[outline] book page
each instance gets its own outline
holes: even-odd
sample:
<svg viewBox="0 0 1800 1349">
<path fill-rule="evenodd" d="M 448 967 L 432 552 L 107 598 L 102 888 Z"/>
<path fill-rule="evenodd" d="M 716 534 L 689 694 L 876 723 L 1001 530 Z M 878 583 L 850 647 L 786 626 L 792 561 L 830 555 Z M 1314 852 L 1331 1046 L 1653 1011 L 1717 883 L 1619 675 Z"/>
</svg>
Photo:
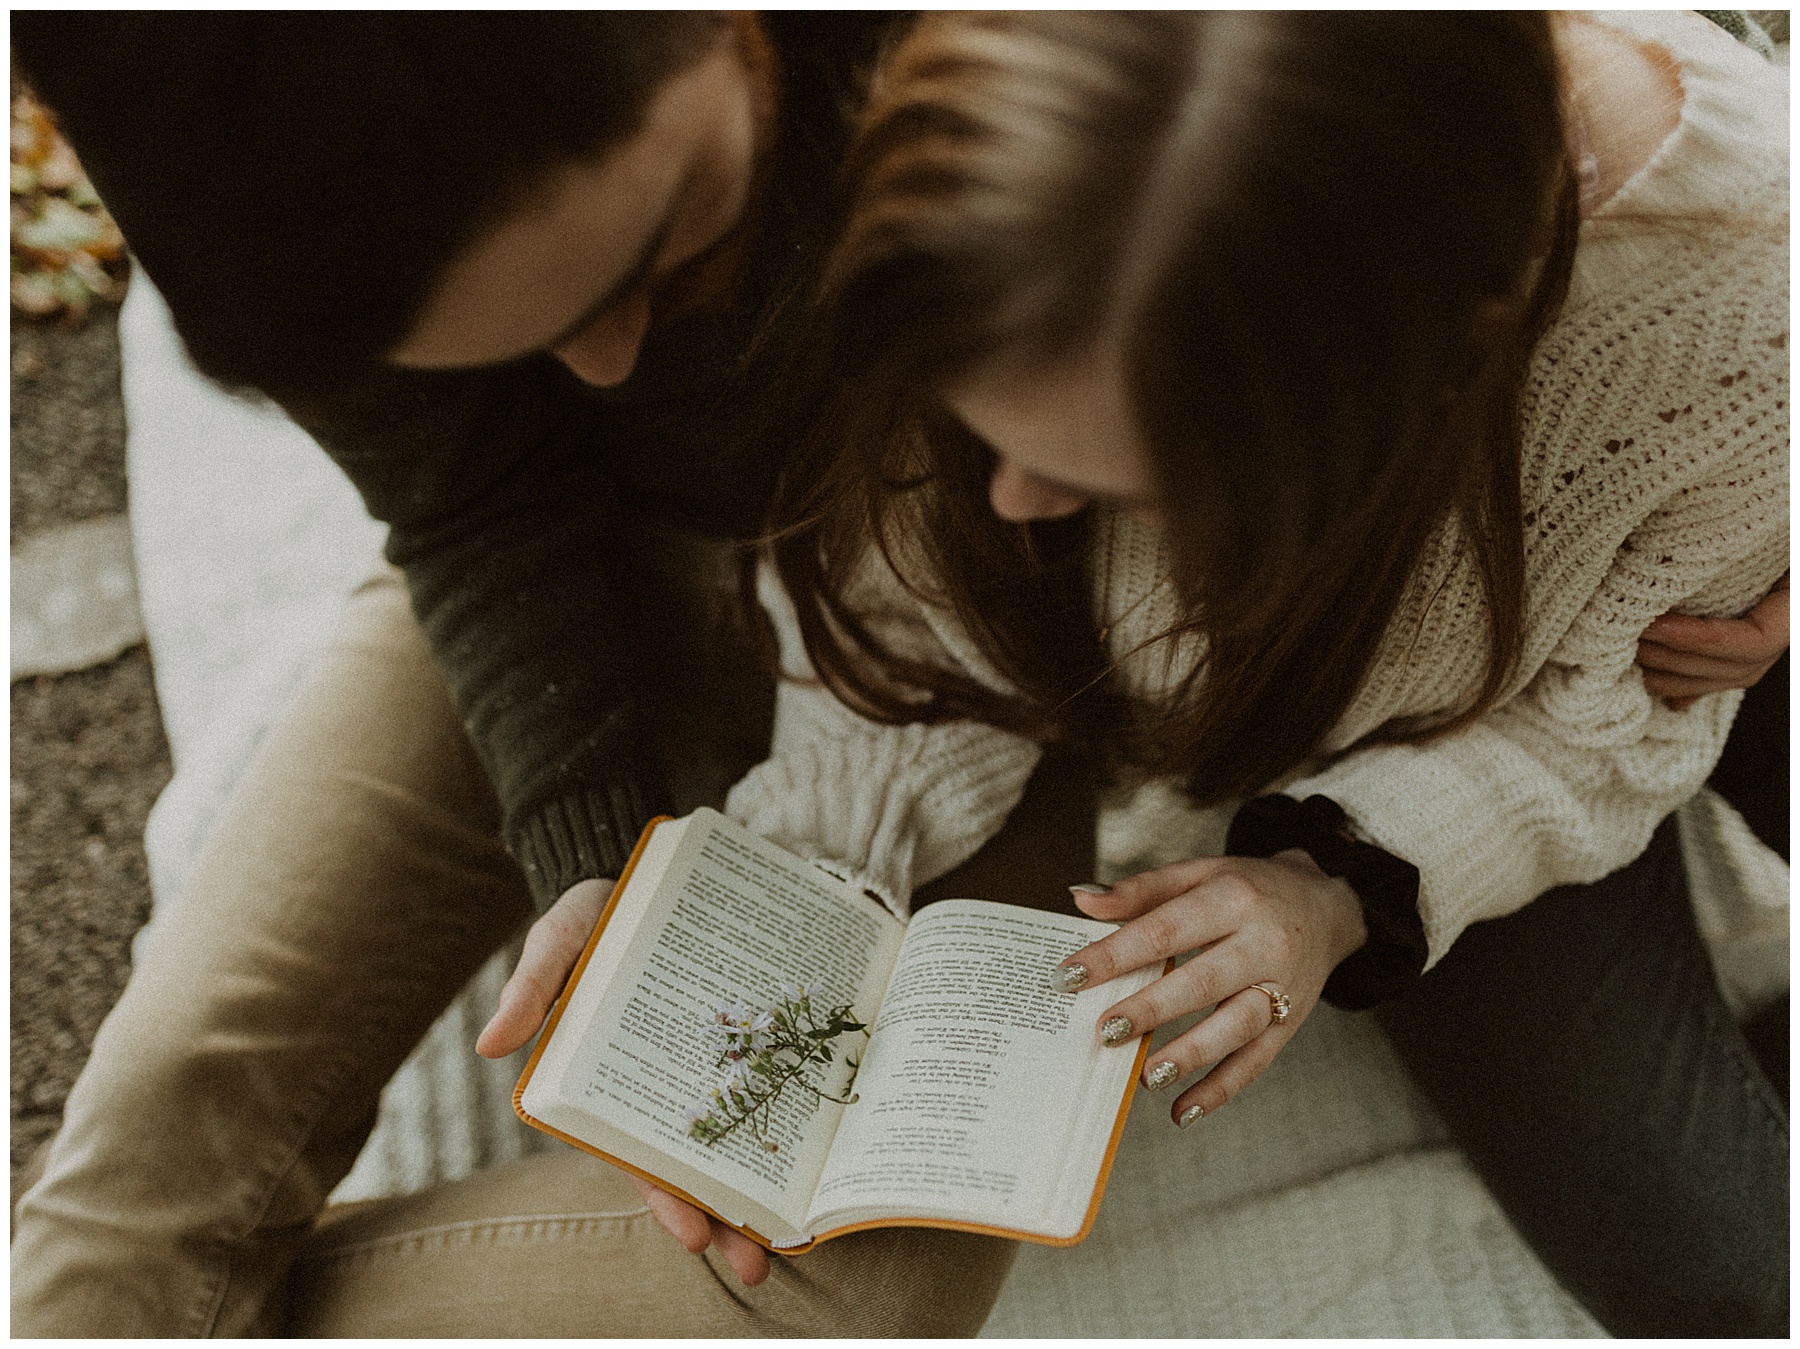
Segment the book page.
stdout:
<svg viewBox="0 0 1800 1349">
<path fill-rule="evenodd" d="M 1070 1201 L 1057 1191 L 1068 1183 L 1063 1162 L 1078 1128 L 1093 1132 L 1095 1111 L 1077 1108 L 1083 1096 L 1118 1085 L 1097 1107 L 1110 1126 L 1132 1070 L 1134 1047 L 1100 1047 L 1094 1030 L 1100 1011 L 1159 976 L 1160 965 L 1071 996 L 1048 987 L 1047 972 L 1073 951 L 1113 930 L 1115 924 L 976 901 L 952 900 L 930 906 L 915 916 L 892 976 L 857 1085 L 858 1103 L 845 1110 L 807 1222 L 815 1231 L 850 1219 L 847 1210 L 876 1208 L 891 1216 L 956 1218 L 1031 1229 Z"/>
<path fill-rule="evenodd" d="M 718 1046 L 704 1031 L 717 1008 L 740 1003 L 762 1009 L 778 1001 L 782 984 L 805 983 L 825 1005 L 852 1004 L 856 1020 L 870 1021 L 904 929 L 873 901 L 848 893 L 839 882 L 710 811 L 696 813 L 648 913 L 632 940 L 569 1062 L 558 1097 L 794 1221 L 802 1215 L 842 1108 L 796 1087 L 784 1092 L 773 1113 L 769 1151 L 748 1126 L 710 1147 L 687 1137 L 689 1108 L 703 1107 L 722 1076 Z M 840 1095 L 848 1071 L 841 1056 L 825 1089 Z"/>
</svg>

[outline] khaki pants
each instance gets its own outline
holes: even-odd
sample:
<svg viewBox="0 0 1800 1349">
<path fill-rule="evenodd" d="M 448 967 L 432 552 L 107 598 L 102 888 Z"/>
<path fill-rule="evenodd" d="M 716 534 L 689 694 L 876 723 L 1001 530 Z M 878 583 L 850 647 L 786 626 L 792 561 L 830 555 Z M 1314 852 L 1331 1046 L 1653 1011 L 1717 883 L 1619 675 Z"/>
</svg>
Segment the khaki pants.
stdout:
<svg viewBox="0 0 1800 1349">
<path fill-rule="evenodd" d="M 765 1284 L 747 1290 L 715 1255 L 691 1256 L 648 1215 L 621 1172 L 573 1150 L 528 1159 L 414 1196 L 320 1211 L 369 1135 L 382 1086 L 465 981 L 532 913 L 522 876 L 497 842 L 498 809 L 394 576 L 383 575 L 354 595 L 335 643 L 263 746 L 196 865 L 187 895 L 163 918 L 75 1087 L 40 1180 L 20 1202 L 13 1250 L 12 1333 L 27 1336 L 246 1335 L 949 1335 L 975 1332 L 998 1293 L 1016 1248 L 998 1239 L 909 1228 L 853 1234 L 776 1265 Z"/>
</svg>

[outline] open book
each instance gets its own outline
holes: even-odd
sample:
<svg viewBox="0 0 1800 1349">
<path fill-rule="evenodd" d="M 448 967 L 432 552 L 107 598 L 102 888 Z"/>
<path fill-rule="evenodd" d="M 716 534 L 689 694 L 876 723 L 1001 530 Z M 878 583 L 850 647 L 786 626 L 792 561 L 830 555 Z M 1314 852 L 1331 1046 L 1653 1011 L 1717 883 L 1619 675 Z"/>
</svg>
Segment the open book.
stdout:
<svg viewBox="0 0 1800 1349">
<path fill-rule="evenodd" d="M 927 907 L 905 925 L 865 893 L 707 809 L 679 820 L 659 820 L 646 830 L 517 1087 L 514 1105 L 525 1122 L 618 1164 L 697 1204 L 766 1246 L 790 1251 L 859 1228 L 905 1224 L 963 1228 L 1065 1245 L 1079 1241 L 1091 1227 L 1147 1047 L 1103 1049 L 1095 1032 L 1101 1011 L 1158 977 L 1156 966 L 1073 995 L 1050 990 L 1046 975 L 1059 960 L 1113 929 L 1108 923 L 979 901 L 949 900 Z M 709 1144 L 690 1135 L 692 1112 L 707 1105 L 721 1077 L 719 1040 L 706 1035 L 721 1006 L 769 1007 L 796 983 L 807 986 L 814 1006 L 848 1006 L 869 1031 L 846 1035 L 815 1090 L 783 1090 L 761 1130 L 741 1126 Z"/>
</svg>

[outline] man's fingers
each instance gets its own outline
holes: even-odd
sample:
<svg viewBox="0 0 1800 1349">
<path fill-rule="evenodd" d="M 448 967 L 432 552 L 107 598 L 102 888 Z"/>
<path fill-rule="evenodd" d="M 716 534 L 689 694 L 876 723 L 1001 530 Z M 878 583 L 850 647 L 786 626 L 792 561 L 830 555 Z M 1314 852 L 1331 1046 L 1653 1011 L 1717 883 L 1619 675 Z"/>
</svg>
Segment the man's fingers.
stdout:
<svg viewBox="0 0 1800 1349">
<path fill-rule="evenodd" d="M 526 1044 L 540 1028 L 580 952 L 579 945 L 572 949 L 554 933 L 543 929 L 549 915 L 539 919 L 528 937 L 517 968 L 503 987 L 496 1012 L 476 1040 L 476 1053 L 489 1058 L 504 1057 Z"/>
<path fill-rule="evenodd" d="M 476 1041 L 477 1053 L 489 1058 L 501 1058 L 523 1046 L 537 1033 L 587 942 L 611 892 L 613 881 L 589 878 L 571 887 L 533 924 L 526 938 L 519 963 L 503 988 L 497 1010 Z"/>
<path fill-rule="evenodd" d="M 1670 674 L 1717 681 L 1724 687 L 1737 687 L 1761 677 L 1770 663 L 1748 658 L 1741 659 L 1698 654 L 1653 642 L 1639 641 L 1637 663 L 1647 672 Z"/>
<path fill-rule="evenodd" d="M 766 1279 L 770 1271 L 768 1254 L 761 1247 L 734 1229 L 714 1223 L 714 1238 L 720 1253 L 746 1287 L 754 1287 Z"/>
<path fill-rule="evenodd" d="M 1644 689 L 1654 697 L 1663 698 L 1672 705 L 1677 700 L 1691 700 L 1701 696 L 1740 687 L 1740 683 L 1698 678 L 1657 672 L 1647 672 L 1644 677 Z"/>
<path fill-rule="evenodd" d="M 635 1175 L 628 1177 L 642 1197 L 649 1211 L 684 1248 L 696 1255 L 704 1253 L 708 1246 L 716 1244 L 722 1257 L 746 1286 L 755 1286 L 767 1278 L 769 1271 L 768 1257 L 761 1247 L 735 1230 L 713 1220 L 705 1212 Z"/>
<path fill-rule="evenodd" d="M 475 1046 L 478 1054 L 488 1058 L 503 1058 L 526 1044 L 540 1029 L 573 963 L 573 955 L 564 963 L 555 951 L 545 952 L 542 942 L 535 953 L 529 936 L 519 964 L 502 989 L 495 1013 L 479 1035 Z"/>
<path fill-rule="evenodd" d="M 535 981 L 523 977 L 516 970 L 502 989 L 497 1009 L 478 1037 L 475 1047 L 478 1054 L 489 1059 L 502 1058 L 526 1044 L 544 1022 L 551 1000 L 543 995 Z"/>
<path fill-rule="evenodd" d="M 1770 664 L 1788 647 L 1788 589 L 1784 585 L 1769 594 L 1740 619 L 1710 618 L 1668 613 L 1652 622 L 1642 635 L 1644 641 L 1684 653 L 1752 664 Z"/>
<path fill-rule="evenodd" d="M 692 1205 L 632 1174 L 630 1179 L 641 1195 L 649 1211 L 667 1231 L 691 1253 L 700 1255 L 712 1242 L 712 1225 L 708 1215 Z"/>
</svg>

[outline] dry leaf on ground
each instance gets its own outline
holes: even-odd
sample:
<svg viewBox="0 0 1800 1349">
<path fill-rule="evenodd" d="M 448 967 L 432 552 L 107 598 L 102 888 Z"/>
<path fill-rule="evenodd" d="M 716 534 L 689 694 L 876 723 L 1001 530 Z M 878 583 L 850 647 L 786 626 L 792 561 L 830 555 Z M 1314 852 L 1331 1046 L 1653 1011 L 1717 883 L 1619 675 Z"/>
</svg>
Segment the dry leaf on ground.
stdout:
<svg viewBox="0 0 1800 1349">
<path fill-rule="evenodd" d="M 40 318 L 61 315 L 79 323 L 94 302 L 122 299 L 127 265 L 124 240 L 46 110 L 22 90 L 13 97 L 11 115 L 11 301 L 15 310 Z"/>
</svg>

